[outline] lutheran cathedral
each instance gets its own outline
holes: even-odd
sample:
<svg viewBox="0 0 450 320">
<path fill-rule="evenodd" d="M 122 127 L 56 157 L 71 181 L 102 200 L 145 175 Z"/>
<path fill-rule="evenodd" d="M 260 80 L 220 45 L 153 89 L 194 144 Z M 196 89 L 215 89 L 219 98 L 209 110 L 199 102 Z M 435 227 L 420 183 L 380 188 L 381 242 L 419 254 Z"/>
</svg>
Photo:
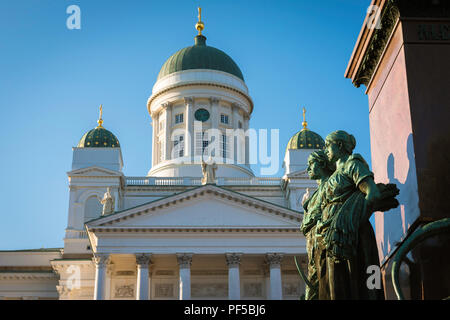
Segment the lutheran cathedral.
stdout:
<svg viewBox="0 0 450 320">
<path fill-rule="evenodd" d="M 249 129 L 254 105 L 238 64 L 224 52 L 207 44 L 207 39 L 202 33 L 204 26 L 199 16 L 193 45 L 173 53 L 162 66 L 147 103 L 147 109 L 152 120 L 152 163 L 148 174 L 138 177 L 125 176 L 122 171 L 123 164 L 120 140 L 103 124 L 102 109 L 96 127 L 85 133 L 73 149 L 72 169 L 68 174 L 69 193 L 68 216 L 63 248 L 9 251 L 0 252 L 0 298 L 9 299 L 299 299 L 305 291 L 305 284 L 299 276 L 296 263 L 305 270 L 307 261 L 305 238 L 299 229 L 302 219 L 302 199 L 308 188 L 312 194 L 317 185 L 306 173 L 308 154 L 324 147 L 324 139 L 308 128 L 304 118 L 301 129 L 287 141 L 283 166 L 285 173 L 282 178 L 256 177 L 250 166 Z M 209 183 L 203 183 L 205 167 L 210 169 Z"/>
</svg>

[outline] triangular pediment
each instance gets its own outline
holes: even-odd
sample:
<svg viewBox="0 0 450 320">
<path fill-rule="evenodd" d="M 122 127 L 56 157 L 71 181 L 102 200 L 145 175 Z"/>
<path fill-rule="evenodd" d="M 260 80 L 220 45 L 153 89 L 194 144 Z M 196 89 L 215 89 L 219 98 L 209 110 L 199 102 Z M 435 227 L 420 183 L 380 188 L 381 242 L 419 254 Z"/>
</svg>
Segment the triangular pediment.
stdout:
<svg viewBox="0 0 450 320">
<path fill-rule="evenodd" d="M 293 179 L 309 179 L 309 177 L 306 170 L 301 170 L 293 172 L 292 172 L 285 176 L 286 178 Z"/>
<path fill-rule="evenodd" d="M 298 228 L 302 217 L 301 213 L 239 193 L 213 185 L 208 185 L 199 187 L 136 207 L 91 221 L 86 224 L 88 229 L 107 228 L 131 229 L 156 228 L 195 229 L 222 228 L 236 229 L 257 228 L 291 229 Z"/>
<path fill-rule="evenodd" d="M 68 176 L 71 177 L 93 177 L 97 176 L 108 177 L 115 177 L 113 176 L 119 177 L 124 175 L 120 172 L 96 166 L 92 166 L 90 167 L 82 168 L 74 170 L 67 172 Z"/>
</svg>

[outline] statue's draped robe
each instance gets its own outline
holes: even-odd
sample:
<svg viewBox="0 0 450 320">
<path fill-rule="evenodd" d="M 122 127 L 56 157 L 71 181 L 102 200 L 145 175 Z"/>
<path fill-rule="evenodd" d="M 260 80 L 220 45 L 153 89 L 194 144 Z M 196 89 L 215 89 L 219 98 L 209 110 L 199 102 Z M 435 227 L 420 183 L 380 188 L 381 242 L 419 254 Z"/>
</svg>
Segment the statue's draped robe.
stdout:
<svg viewBox="0 0 450 320">
<path fill-rule="evenodd" d="M 202 184 L 213 183 L 215 183 L 215 170 L 217 170 L 217 166 L 216 163 L 211 164 L 203 163 L 202 164 L 202 174 L 203 172 Z"/>
<path fill-rule="evenodd" d="M 316 266 L 318 274 L 319 290 L 319 299 L 384 299 L 383 290 L 369 289 L 367 285 L 367 279 L 372 274 L 367 274 L 367 267 L 371 265 L 379 265 L 379 260 L 375 237 L 372 227 L 368 219 L 370 215 L 365 198 L 365 194 L 358 190 L 358 185 L 368 177 L 373 178 L 373 174 L 360 154 L 353 154 L 347 160 L 344 165 L 335 171 L 329 178 L 324 188 L 325 202 L 322 208 L 322 219 L 317 226 L 317 241 Z"/>
<path fill-rule="evenodd" d="M 317 286 L 318 284 L 318 279 L 315 264 L 315 233 L 317 220 L 320 220 L 322 214 L 321 205 L 324 200 L 324 190 L 325 180 L 323 180 L 311 197 L 303 203 L 304 213 L 301 228 L 302 233 L 306 236 L 306 245 L 308 257 L 308 279 L 312 285 Z M 317 299 L 317 292 L 306 286 L 305 295 L 305 300 L 313 300 Z"/>
<path fill-rule="evenodd" d="M 105 215 L 110 214 L 114 212 L 114 204 L 115 199 L 109 194 L 105 194 L 103 200 L 102 198 L 101 204 L 103 204 L 102 215 Z"/>
</svg>

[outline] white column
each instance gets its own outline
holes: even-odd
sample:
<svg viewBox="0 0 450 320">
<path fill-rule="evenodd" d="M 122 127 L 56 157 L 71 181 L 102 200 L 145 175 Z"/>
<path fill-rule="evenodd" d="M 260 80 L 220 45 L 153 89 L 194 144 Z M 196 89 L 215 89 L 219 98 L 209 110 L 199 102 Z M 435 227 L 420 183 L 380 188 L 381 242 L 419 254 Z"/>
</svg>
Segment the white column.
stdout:
<svg viewBox="0 0 450 320">
<path fill-rule="evenodd" d="M 242 254 L 238 253 L 226 253 L 226 259 L 228 267 L 228 294 L 230 300 L 240 300 L 241 296 L 240 295 L 240 272 L 239 267 Z"/>
<path fill-rule="evenodd" d="M 115 265 L 109 258 L 106 266 L 106 270 L 105 289 L 105 299 L 112 299 L 111 292 L 112 280 L 115 269 Z"/>
<path fill-rule="evenodd" d="M 192 261 L 192 254 L 181 253 L 183 254 L 177 254 L 177 258 L 179 266 L 179 300 L 187 300 L 191 299 L 191 288 L 190 269 Z"/>
<path fill-rule="evenodd" d="M 136 300 L 149 300 L 149 265 L 151 261 L 151 254 L 146 254 L 142 253 L 140 254 L 136 254 L 137 272 L 137 287 Z"/>
<path fill-rule="evenodd" d="M 93 258 L 93 261 L 95 264 L 96 269 L 95 274 L 94 300 L 104 300 L 105 298 L 105 293 L 106 271 L 106 267 L 109 256 L 109 254 L 95 254 Z"/>
<path fill-rule="evenodd" d="M 215 97 L 210 97 L 211 109 L 211 128 L 215 129 L 219 129 L 220 109 L 219 103 L 219 99 Z"/>
<path fill-rule="evenodd" d="M 151 126 L 152 124 L 152 166 L 155 166 L 157 161 L 157 149 L 156 151 L 157 145 L 157 139 L 158 127 L 159 125 L 157 115 L 156 113 L 152 113 L 151 117 L 152 119 Z"/>
<path fill-rule="evenodd" d="M 165 142 L 164 160 L 170 160 L 171 158 L 171 153 L 170 153 L 172 141 L 171 140 L 171 130 L 172 124 L 171 126 L 172 116 L 172 107 L 171 103 L 167 102 L 162 105 L 165 111 L 164 133 L 164 144 Z"/>
<path fill-rule="evenodd" d="M 195 139 L 193 131 L 193 125 L 194 117 L 193 119 L 194 98 L 192 97 L 186 97 L 184 98 L 185 104 L 185 111 L 186 109 L 185 116 L 185 135 L 184 139 L 185 145 L 185 156 L 190 157 L 190 159 L 193 155 L 193 140 Z"/>
<path fill-rule="evenodd" d="M 247 136 L 245 136 L 244 142 L 245 140 L 244 153 L 244 160 L 246 165 L 249 166 L 250 159 L 249 152 L 249 137 Z M 244 114 L 243 121 L 244 122 L 243 125 L 244 133 L 246 133 L 248 131 L 249 127 L 249 117 Z"/>
<path fill-rule="evenodd" d="M 282 290 L 281 267 L 281 263 L 283 255 L 279 253 L 271 253 L 266 255 L 266 260 L 269 265 L 270 269 L 270 290 L 269 299 L 274 300 L 282 300 Z"/>
<path fill-rule="evenodd" d="M 234 163 L 241 163 L 243 162 L 238 155 L 241 156 L 242 152 L 240 149 L 242 146 L 239 140 L 241 140 L 236 136 L 232 136 L 230 141 L 231 145 L 230 145 L 233 155 L 233 159 Z M 240 129 L 239 128 L 239 111 L 240 107 L 237 103 L 233 103 L 232 106 L 232 125 L 234 130 Z"/>
<path fill-rule="evenodd" d="M 69 195 L 69 207 L 68 222 L 67 229 L 74 229 L 76 224 L 76 207 L 77 191 L 77 187 L 72 185 L 69 185 L 70 192 Z"/>
</svg>

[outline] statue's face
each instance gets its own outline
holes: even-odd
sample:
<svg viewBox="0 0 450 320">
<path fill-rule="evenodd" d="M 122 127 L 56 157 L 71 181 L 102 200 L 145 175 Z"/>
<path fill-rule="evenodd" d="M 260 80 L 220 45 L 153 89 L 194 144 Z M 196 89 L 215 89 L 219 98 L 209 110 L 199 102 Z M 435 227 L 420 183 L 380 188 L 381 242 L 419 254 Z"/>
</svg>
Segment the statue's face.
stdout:
<svg viewBox="0 0 450 320">
<path fill-rule="evenodd" d="M 330 162 L 336 162 L 339 158 L 341 154 L 341 149 L 338 143 L 332 140 L 326 140 L 325 143 L 325 151 Z"/>
<path fill-rule="evenodd" d="M 316 160 L 309 160 L 308 163 L 307 172 L 310 178 L 311 179 L 315 180 L 322 179 L 323 177 L 323 171 L 320 163 Z"/>
</svg>

